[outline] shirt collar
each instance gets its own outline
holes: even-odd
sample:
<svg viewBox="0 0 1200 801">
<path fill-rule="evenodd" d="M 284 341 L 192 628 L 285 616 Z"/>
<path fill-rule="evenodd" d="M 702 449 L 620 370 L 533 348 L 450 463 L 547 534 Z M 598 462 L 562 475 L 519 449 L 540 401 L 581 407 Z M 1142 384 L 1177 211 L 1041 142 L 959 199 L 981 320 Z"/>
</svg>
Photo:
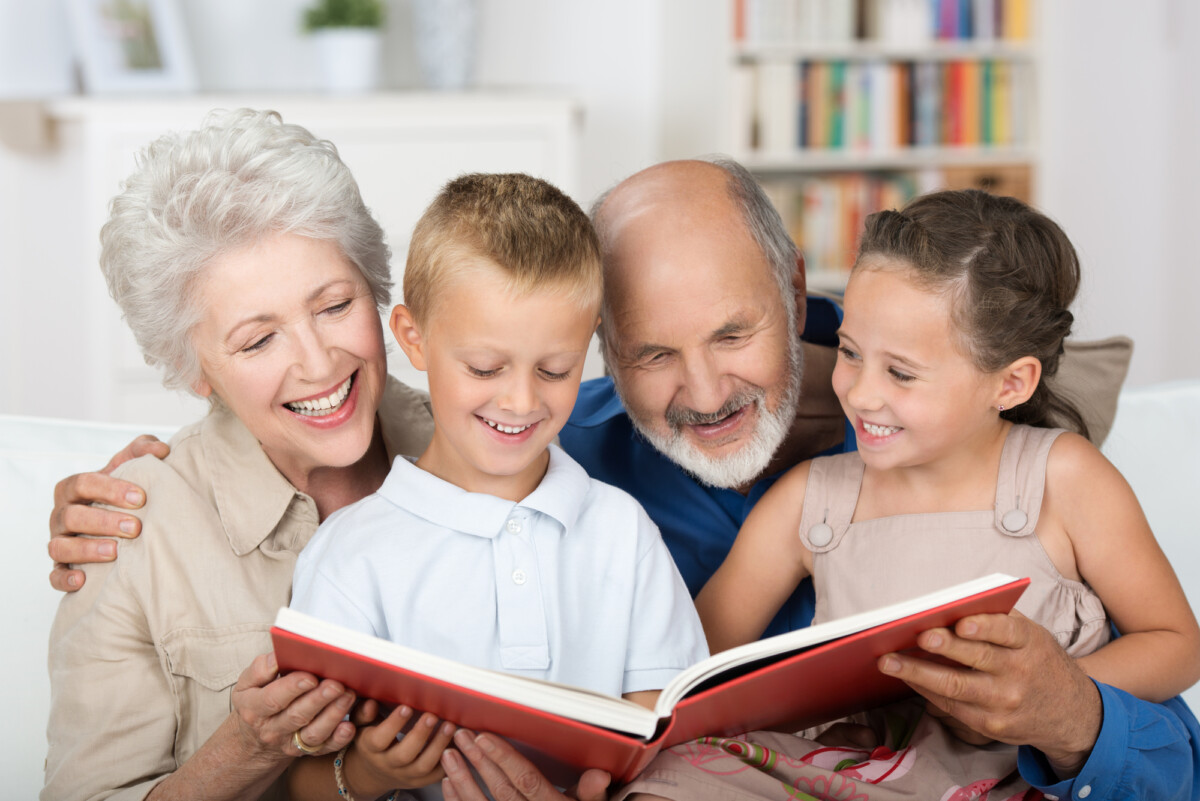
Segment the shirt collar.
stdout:
<svg viewBox="0 0 1200 801">
<path fill-rule="evenodd" d="M 574 527 L 589 489 L 590 479 L 582 468 L 555 444 L 549 446 L 550 459 L 546 474 L 535 490 L 518 503 L 481 493 L 470 492 L 421 469 L 406 459 L 397 459 L 378 494 L 412 514 L 444 528 L 486 538 L 494 538 L 504 529 L 504 525 L 516 507 L 531 509 L 553 518 L 568 532 Z"/>
<path fill-rule="evenodd" d="M 241 556 L 257 548 L 277 528 L 294 500 L 312 505 L 315 526 L 315 506 L 310 497 L 300 492 L 280 473 L 267 456 L 254 436 L 234 413 L 218 402 L 202 423 L 201 433 L 205 457 L 210 469 L 215 504 L 227 537 L 234 552 Z M 426 394 L 405 385 L 389 376 L 381 402 L 379 415 L 382 434 L 389 461 L 398 456 L 419 454 L 428 444 L 432 431 L 432 418 Z"/>
</svg>

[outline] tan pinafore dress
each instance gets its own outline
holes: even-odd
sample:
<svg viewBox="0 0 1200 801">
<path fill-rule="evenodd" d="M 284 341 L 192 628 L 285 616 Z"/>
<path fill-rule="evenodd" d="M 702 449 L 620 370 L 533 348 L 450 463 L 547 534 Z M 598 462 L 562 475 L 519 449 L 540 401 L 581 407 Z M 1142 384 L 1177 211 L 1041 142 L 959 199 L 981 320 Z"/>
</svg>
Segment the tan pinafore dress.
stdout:
<svg viewBox="0 0 1200 801">
<path fill-rule="evenodd" d="M 1079 657 L 1108 642 L 1109 628 L 1100 599 L 1087 585 L 1060 576 L 1035 534 L 1044 490 L 1047 458 L 1053 442 L 1062 430 L 1013 425 L 1002 451 L 993 510 L 903 515 L 851 523 L 865 470 L 856 452 L 814 459 L 806 486 L 799 536 L 813 552 L 817 623 L 900 601 L 995 572 L 1033 579 L 1016 608 L 1048 629 L 1071 655 Z M 852 717 L 875 731 L 879 745 L 873 749 L 825 746 L 813 739 L 824 727 L 799 733 L 754 732 L 734 738 L 705 738 L 665 750 L 627 790 L 671 798 L 788 799 L 804 798 L 885 801 L 912 799 L 955 801 L 985 796 L 993 801 L 1042 797 L 1017 775 L 1017 747 L 996 743 L 980 747 L 964 743 L 924 711 L 923 702 L 916 698 Z"/>
</svg>

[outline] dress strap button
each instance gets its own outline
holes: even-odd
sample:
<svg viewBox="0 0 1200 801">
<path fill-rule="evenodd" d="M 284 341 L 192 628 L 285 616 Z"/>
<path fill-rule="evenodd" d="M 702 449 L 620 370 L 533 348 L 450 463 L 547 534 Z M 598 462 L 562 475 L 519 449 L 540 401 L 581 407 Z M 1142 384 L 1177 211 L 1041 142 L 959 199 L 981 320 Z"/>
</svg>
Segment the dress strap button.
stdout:
<svg viewBox="0 0 1200 801">
<path fill-rule="evenodd" d="M 1001 520 L 1001 524 L 1006 531 L 1010 532 L 1017 532 L 1024 528 L 1028 521 L 1028 517 L 1026 513 L 1019 508 L 1010 510 L 1004 514 Z"/>
<path fill-rule="evenodd" d="M 827 545 L 832 541 L 834 533 L 832 528 L 827 523 L 818 523 L 811 527 L 808 532 L 808 537 L 809 541 L 813 547 L 823 547 Z"/>
</svg>

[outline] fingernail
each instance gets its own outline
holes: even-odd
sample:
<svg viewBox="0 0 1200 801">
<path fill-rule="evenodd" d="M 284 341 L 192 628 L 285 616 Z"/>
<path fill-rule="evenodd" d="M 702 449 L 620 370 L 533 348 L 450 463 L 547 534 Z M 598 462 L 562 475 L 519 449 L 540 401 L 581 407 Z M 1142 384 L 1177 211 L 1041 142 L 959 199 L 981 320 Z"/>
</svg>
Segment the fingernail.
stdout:
<svg viewBox="0 0 1200 801">
<path fill-rule="evenodd" d="M 943 644 L 943 637 L 939 634 L 931 634 L 927 640 L 927 646 L 930 648 L 940 648 Z"/>
<path fill-rule="evenodd" d="M 881 670 L 886 673 L 898 673 L 900 670 L 900 664 L 899 660 L 892 656 L 887 656 L 882 660 Z"/>
<path fill-rule="evenodd" d="M 448 749 L 443 751 L 441 759 L 443 766 L 449 775 L 459 775 L 463 769 L 459 756 L 455 751 Z"/>
<path fill-rule="evenodd" d="M 80 586 L 78 576 L 74 575 L 70 575 L 67 580 L 68 585 L 72 587 L 76 587 Z"/>
<path fill-rule="evenodd" d="M 967 635 L 975 635 L 978 631 L 978 625 L 973 621 L 967 621 L 962 624 L 962 632 Z"/>
<path fill-rule="evenodd" d="M 107 557 L 113 557 L 116 553 L 116 547 L 115 543 L 109 542 L 102 542 L 98 544 L 97 549 L 100 556 Z"/>
<path fill-rule="evenodd" d="M 302 678 L 298 684 L 299 689 L 306 692 L 312 689 L 316 686 L 316 682 L 311 679 L 307 678 Z"/>
<path fill-rule="evenodd" d="M 476 737 L 475 741 L 484 752 L 491 754 L 497 750 L 495 745 L 488 736 L 481 734 Z"/>
<path fill-rule="evenodd" d="M 120 521 L 118 527 L 124 534 L 133 535 L 136 531 L 136 521 L 129 518 L 127 518 Z"/>
<path fill-rule="evenodd" d="M 338 705 L 342 708 L 348 708 L 353 704 L 355 697 L 353 693 L 348 692 L 343 694 L 341 698 L 338 699 Z"/>
<path fill-rule="evenodd" d="M 465 750 L 469 749 L 474 744 L 469 732 L 464 729 L 461 729 L 456 732 L 453 739 L 459 746 Z"/>
<path fill-rule="evenodd" d="M 143 493 L 138 490 L 130 490 L 125 493 L 125 498 L 128 503 L 133 506 L 140 506 L 143 502 Z"/>
<path fill-rule="evenodd" d="M 272 651 L 268 656 L 267 668 L 269 671 L 276 672 L 278 671 L 278 665 L 277 660 L 275 655 Z"/>
<path fill-rule="evenodd" d="M 334 685 L 327 685 L 322 691 L 322 697 L 331 700 L 342 692 L 342 689 Z"/>
</svg>

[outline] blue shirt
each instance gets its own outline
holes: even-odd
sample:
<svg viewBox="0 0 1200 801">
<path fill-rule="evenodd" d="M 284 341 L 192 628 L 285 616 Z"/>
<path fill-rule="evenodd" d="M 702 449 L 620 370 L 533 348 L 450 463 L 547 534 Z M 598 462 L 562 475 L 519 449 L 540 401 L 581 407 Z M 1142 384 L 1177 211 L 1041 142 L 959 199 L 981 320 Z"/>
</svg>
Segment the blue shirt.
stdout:
<svg viewBox="0 0 1200 801">
<path fill-rule="evenodd" d="M 380 491 L 329 516 L 300 555 L 295 572 L 291 607 L 332 622 L 462 663 L 586 688 L 611 695 L 662 688 L 678 672 L 707 656 L 707 646 L 693 604 L 653 523 L 630 495 L 588 477 L 581 467 L 557 447 L 551 445 L 548 471 L 536 489 L 519 503 L 461 489 L 398 457 Z"/>
<path fill-rule="evenodd" d="M 744 496 L 737 491 L 704 487 L 635 433 L 608 377 L 584 383 L 574 412 L 559 436 L 563 447 L 594 477 L 623 488 L 639 500 L 657 523 L 693 597 L 722 563 L 750 509 L 779 476 L 765 476 Z M 1200 723 L 1179 697 L 1160 705 L 1144 701 L 1099 683 L 1103 708 L 1102 731 L 1086 764 L 1076 779 L 1059 782 L 1040 753 L 1029 747 L 1020 748 L 1021 776 L 1047 794 L 1063 799 L 1200 799 L 1200 787 L 1194 784 L 1200 772 Z M 809 297 L 804 341 L 834 347 L 841 316 L 840 308 L 826 299 Z M 810 624 L 814 608 L 811 583 L 806 578 L 764 633 L 766 637 Z M 845 444 L 826 453 L 855 449 L 853 429 L 848 422 Z"/>
</svg>

